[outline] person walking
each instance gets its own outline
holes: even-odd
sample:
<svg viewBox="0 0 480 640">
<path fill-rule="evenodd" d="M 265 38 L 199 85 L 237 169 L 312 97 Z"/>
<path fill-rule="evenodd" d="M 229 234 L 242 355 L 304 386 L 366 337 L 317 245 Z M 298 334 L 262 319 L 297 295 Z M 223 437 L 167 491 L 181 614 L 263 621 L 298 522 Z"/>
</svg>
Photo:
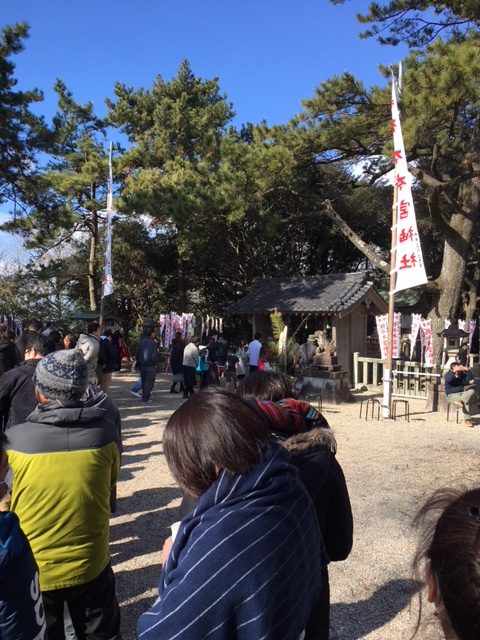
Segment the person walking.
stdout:
<svg viewBox="0 0 480 640">
<path fill-rule="evenodd" d="M 189 344 L 185 347 L 183 357 L 183 364 L 184 390 L 183 397 L 186 398 L 190 395 L 194 395 L 194 387 L 196 383 L 196 371 L 199 361 L 199 351 L 198 346 L 199 340 L 197 336 L 192 336 Z"/>
<path fill-rule="evenodd" d="M 157 354 L 157 344 L 155 340 L 156 330 L 152 327 L 145 328 L 143 336 L 137 348 L 136 361 L 140 371 L 142 387 L 142 401 L 145 405 L 150 402 L 151 394 L 155 383 Z"/>
<path fill-rule="evenodd" d="M 180 383 L 180 392 L 182 392 L 184 388 L 183 371 L 182 369 L 183 365 L 183 356 L 185 345 L 181 332 L 176 332 L 174 339 L 173 339 L 170 351 L 170 366 L 172 373 L 172 384 L 170 389 L 170 393 L 179 393 L 176 389 L 177 383 Z"/>
</svg>

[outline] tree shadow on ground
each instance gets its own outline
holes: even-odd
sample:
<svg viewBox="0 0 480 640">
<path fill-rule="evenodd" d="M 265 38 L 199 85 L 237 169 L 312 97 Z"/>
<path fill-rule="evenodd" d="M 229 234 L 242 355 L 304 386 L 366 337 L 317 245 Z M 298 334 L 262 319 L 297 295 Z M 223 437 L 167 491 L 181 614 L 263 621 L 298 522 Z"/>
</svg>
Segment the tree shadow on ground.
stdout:
<svg viewBox="0 0 480 640">
<path fill-rule="evenodd" d="M 124 640 L 132 640 L 136 637 L 135 628 L 138 617 L 149 608 L 157 596 L 157 590 L 161 572 L 160 553 L 166 538 L 171 534 L 170 527 L 173 522 L 180 519 L 178 507 L 169 506 L 170 502 L 182 496 L 176 488 L 166 487 L 159 489 L 149 489 L 137 491 L 132 495 L 119 500 L 117 513 L 110 519 L 110 547 L 116 580 L 116 589 L 118 598 L 121 603 L 122 627 L 122 636 Z M 137 557 L 139 563 L 130 563 L 127 570 L 120 566 Z M 123 514 L 139 514 L 125 521 L 121 520 Z M 143 556 L 158 554 L 146 562 Z"/>
<path fill-rule="evenodd" d="M 119 598 L 121 605 L 121 631 L 123 640 L 133 640 L 137 638 L 136 629 L 138 618 L 150 608 L 158 597 L 158 586 L 162 568 L 160 563 L 145 567 L 141 570 L 135 570 L 116 574 L 116 580 L 117 594 L 122 594 L 127 592 L 133 595 Z"/>
<path fill-rule="evenodd" d="M 352 603 L 336 603 L 331 606 L 331 640 L 360 640 L 373 631 L 382 627 L 396 617 L 409 603 L 413 595 L 421 589 L 422 584 L 417 581 L 406 579 L 396 579 L 388 582 L 375 591 L 368 599 Z M 385 638 L 389 637 L 386 632 Z"/>
</svg>

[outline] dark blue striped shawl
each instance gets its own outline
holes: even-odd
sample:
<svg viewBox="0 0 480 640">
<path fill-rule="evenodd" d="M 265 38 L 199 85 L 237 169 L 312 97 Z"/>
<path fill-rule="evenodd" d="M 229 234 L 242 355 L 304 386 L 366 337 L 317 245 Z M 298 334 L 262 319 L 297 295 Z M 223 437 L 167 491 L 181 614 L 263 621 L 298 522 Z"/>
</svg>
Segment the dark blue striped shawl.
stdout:
<svg viewBox="0 0 480 640">
<path fill-rule="evenodd" d="M 160 580 L 160 597 L 150 610 L 139 618 L 138 631 L 140 640 L 196 640 L 204 637 L 210 640 L 298 640 L 320 588 L 321 536 L 311 501 L 298 477 L 296 469 L 289 464 L 287 453 L 275 445 L 274 449 L 264 455 L 264 459 L 247 474 L 231 478 L 224 471 L 200 499 L 197 508 L 182 521 L 178 534 Z"/>
</svg>

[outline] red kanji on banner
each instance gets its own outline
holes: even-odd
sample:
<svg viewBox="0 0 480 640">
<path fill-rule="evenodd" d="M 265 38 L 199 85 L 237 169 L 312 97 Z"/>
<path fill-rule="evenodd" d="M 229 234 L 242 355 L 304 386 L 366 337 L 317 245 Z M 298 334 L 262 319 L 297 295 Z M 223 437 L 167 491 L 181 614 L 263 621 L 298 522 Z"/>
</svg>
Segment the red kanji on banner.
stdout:
<svg viewBox="0 0 480 640">
<path fill-rule="evenodd" d="M 394 153 L 394 161 L 395 165 L 396 165 L 398 161 L 402 160 L 402 154 L 401 150 L 395 150 Z"/>
<path fill-rule="evenodd" d="M 392 118 L 391 125 L 392 132 L 395 132 L 396 130 L 396 121 L 397 120 L 393 119 Z"/>
<path fill-rule="evenodd" d="M 400 265 L 399 270 L 403 269 L 415 267 L 416 263 L 416 258 L 415 254 L 411 254 L 410 258 L 405 255 L 404 254 L 402 258 L 400 261 Z"/>
<path fill-rule="evenodd" d="M 399 216 L 401 220 L 403 220 L 408 217 L 409 213 L 409 210 L 410 202 L 406 200 L 401 200 L 399 204 Z"/>
<path fill-rule="evenodd" d="M 406 181 L 406 178 L 403 176 L 397 175 L 396 178 L 395 185 L 400 191 L 404 185 L 405 187 L 407 183 Z"/>
<path fill-rule="evenodd" d="M 413 230 L 411 226 L 409 229 L 402 229 L 399 234 L 398 238 L 399 242 L 404 242 L 409 240 L 413 240 Z"/>
</svg>

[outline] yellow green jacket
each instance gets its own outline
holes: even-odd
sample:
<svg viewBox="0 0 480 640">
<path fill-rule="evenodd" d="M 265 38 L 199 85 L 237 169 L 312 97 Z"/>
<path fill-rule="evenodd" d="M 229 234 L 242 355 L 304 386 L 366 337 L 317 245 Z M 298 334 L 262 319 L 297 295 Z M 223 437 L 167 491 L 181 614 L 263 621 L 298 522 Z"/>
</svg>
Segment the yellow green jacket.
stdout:
<svg viewBox="0 0 480 640">
<path fill-rule="evenodd" d="M 105 411 L 96 407 L 85 407 L 79 402 L 70 402 L 63 407 L 57 401 L 44 405 L 39 405 L 25 423 L 14 426 L 9 431 L 9 462 L 13 470 L 12 509 L 18 516 L 23 530 L 29 541 L 39 568 L 41 590 L 46 591 L 85 584 L 96 578 L 110 562 L 109 541 L 110 490 L 116 483 L 120 461 L 117 426 L 105 416 Z"/>
</svg>

